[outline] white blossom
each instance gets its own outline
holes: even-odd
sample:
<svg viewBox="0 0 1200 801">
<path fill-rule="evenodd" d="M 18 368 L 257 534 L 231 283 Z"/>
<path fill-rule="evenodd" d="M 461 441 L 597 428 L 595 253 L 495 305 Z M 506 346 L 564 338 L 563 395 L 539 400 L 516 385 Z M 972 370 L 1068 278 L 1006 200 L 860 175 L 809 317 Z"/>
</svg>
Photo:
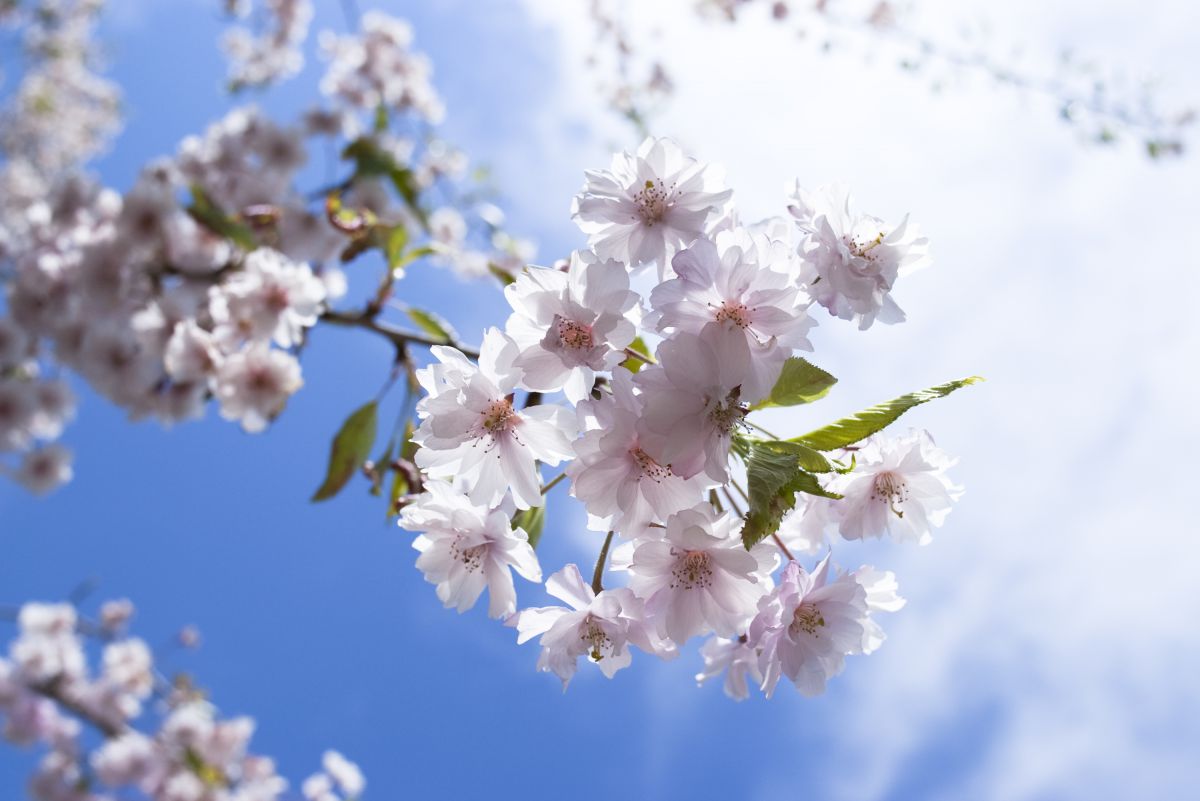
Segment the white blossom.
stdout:
<svg viewBox="0 0 1200 801">
<path fill-rule="evenodd" d="M 744 637 L 728 638 L 712 636 L 706 641 L 700 650 L 704 663 L 704 669 L 695 676 L 698 685 L 724 674 L 723 690 L 728 697 L 740 701 L 746 699 L 749 694 L 748 680 L 753 681 L 755 686 L 761 685 L 763 678 L 759 666 L 759 655 L 755 647 L 749 644 Z"/>
<path fill-rule="evenodd" d="M 438 597 L 446 607 L 456 607 L 460 613 L 472 608 L 485 587 L 489 593 L 489 616 L 495 618 L 507 616 L 516 610 L 516 598 L 511 569 L 529 581 L 540 582 L 542 577 L 540 565 L 524 530 L 512 528 L 510 519 L 502 510 L 477 507 L 464 495 L 445 482 L 431 481 L 425 485 L 426 492 L 402 510 L 399 522 L 402 527 L 420 533 L 413 545 L 421 554 L 416 563 L 430 583 L 436 584 Z"/>
<path fill-rule="evenodd" d="M 699 335 L 679 332 L 661 343 L 657 350 L 658 364 L 642 370 L 635 378 L 635 384 L 642 391 L 643 411 L 638 430 L 642 447 L 660 465 L 668 466 L 676 474 L 689 478 L 703 472 L 716 484 L 728 481 L 728 456 L 733 434 L 745 416 L 748 403 L 758 399 L 743 395 L 744 366 L 720 357 L 721 333 L 719 329 L 706 327 Z"/>
<path fill-rule="evenodd" d="M 766 546 L 757 546 L 749 551 L 744 548 L 739 533 L 738 520 L 728 513 L 718 515 L 711 504 L 703 503 L 674 515 L 667 520 L 665 532 L 661 540 L 649 537 L 636 541 L 629 567 L 631 589 L 646 602 L 646 613 L 655 623 L 660 634 L 681 646 L 690 637 L 711 632 L 726 637 L 736 635 L 754 613 L 757 601 L 771 586 L 770 574 L 776 565 L 774 553 Z"/>
<path fill-rule="evenodd" d="M 672 140 L 647 138 L 635 153 L 625 152 L 615 155 L 609 170 L 586 171 L 586 184 L 574 201 L 572 216 L 589 238 L 589 245 L 601 259 L 614 259 L 636 269 L 651 263 L 658 264 L 660 278 L 666 274 L 671 258 L 676 251 L 707 233 L 710 221 L 720 217 L 732 193 L 722 187 L 720 171 L 686 156 Z"/>
<path fill-rule="evenodd" d="M 855 452 L 856 466 L 849 474 L 838 476 L 830 483 L 830 489 L 845 497 L 835 502 L 838 513 L 838 532 L 847 539 L 878 538 L 886 534 L 897 540 L 926 544 L 932 540 L 931 528 L 941 526 L 954 503 L 962 495 L 963 489 L 953 484 L 946 472 L 956 461 L 935 445 L 927 432 L 915 431 L 906 436 L 893 438 L 877 436 L 870 439 Z"/>
<path fill-rule="evenodd" d="M 634 311 L 639 308 L 639 295 L 629 290 L 629 277 L 624 265 L 614 261 L 599 261 L 589 252 L 577 252 L 572 255 L 567 273 L 553 269 L 530 267 L 505 289 L 505 294 L 514 310 L 505 329 L 522 350 L 515 363 L 523 373 L 522 384 L 530 389 L 543 392 L 563 390 L 570 402 L 577 403 L 590 396 L 596 373 L 613 369 L 626 358 L 623 352 L 636 336 Z"/>
<path fill-rule="evenodd" d="M 522 374 L 514 365 L 519 350 L 512 340 L 495 328 L 486 331 L 478 366 L 462 366 L 459 357 L 438 348 L 434 354 L 445 365 L 454 365 L 454 389 L 424 398 L 417 406 L 422 422 L 412 438 L 421 446 L 416 455 L 417 464 L 435 477 L 459 476 L 470 487 L 469 494 L 474 502 L 488 506 L 497 505 L 509 487 L 517 507 L 524 509 L 542 504 L 537 461 L 555 465 L 571 455 L 567 432 L 573 428 L 564 409 L 549 404 L 520 409 L 513 406 L 513 392 Z M 436 385 L 438 372 L 426 373 L 423 382 Z"/>
<path fill-rule="evenodd" d="M 584 433 L 574 444 L 575 458 L 566 469 L 572 483 L 571 494 L 582 501 L 595 520 L 591 527 L 601 530 L 614 530 L 626 537 L 639 536 L 651 522 L 664 521 L 674 513 L 693 506 L 702 499 L 706 484 L 703 476 L 684 478 L 658 462 L 643 449 L 638 431 L 643 399 L 635 392 L 631 374 L 625 368 L 616 368 L 612 375 L 612 392 L 581 407 L 591 421 Z"/>
<path fill-rule="evenodd" d="M 875 320 L 885 323 L 902 322 L 905 316 L 890 294 L 898 278 L 928 264 L 928 240 L 920 236 L 906 216 L 899 224 L 893 225 L 854 210 L 848 190 L 840 185 L 826 186 L 809 195 L 797 185 L 789 209 L 806 237 L 801 246 L 801 255 L 812 265 L 816 276 L 808 288 L 813 298 L 838 318 L 857 321 L 860 329 L 868 329 Z"/>
<path fill-rule="evenodd" d="M 673 257 L 672 264 L 676 278 L 660 283 L 651 294 L 651 303 L 656 313 L 659 331 L 680 331 L 697 334 L 706 328 L 716 328 L 721 334 L 712 338 L 719 359 L 742 368 L 740 378 L 743 395 L 749 398 L 765 397 L 776 383 L 784 362 L 796 348 L 812 350 L 806 335 L 814 323 L 804 309 L 808 299 L 799 294 L 796 260 L 785 244 L 740 229 L 719 232 L 714 241 L 699 239 Z"/>
<path fill-rule="evenodd" d="M 644 651 L 662 656 L 674 656 L 674 649 L 661 641 L 645 619 L 641 600 L 626 588 L 606 589 L 597 594 L 583 579 L 576 564 L 569 564 L 546 580 L 546 590 L 550 595 L 566 603 L 569 607 L 538 607 L 521 610 L 506 621 L 506 625 L 517 628 L 519 645 L 539 635 L 542 648 L 537 665 L 539 671 L 552 672 L 562 680 L 564 692 L 576 671 L 578 658 L 583 655 L 596 664 L 608 679 L 631 662 L 630 644 L 635 645 Z"/>
<path fill-rule="evenodd" d="M 246 432 L 255 433 L 261 431 L 284 407 L 289 397 L 302 386 L 299 362 L 291 354 L 270 348 L 264 343 L 255 343 L 227 357 L 221 365 L 216 377 L 215 394 L 220 403 L 220 414 L 227 419 L 239 421 Z"/>
</svg>

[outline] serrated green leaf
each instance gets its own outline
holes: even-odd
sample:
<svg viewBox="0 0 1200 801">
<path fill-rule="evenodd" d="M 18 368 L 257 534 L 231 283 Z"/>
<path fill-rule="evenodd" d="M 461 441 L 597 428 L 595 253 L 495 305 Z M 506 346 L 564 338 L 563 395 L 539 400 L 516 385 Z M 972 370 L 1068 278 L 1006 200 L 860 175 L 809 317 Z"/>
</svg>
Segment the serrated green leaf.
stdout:
<svg viewBox="0 0 1200 801">
<path fill-rule="evenodd" d="M 788 440 L 822 451 L 836 450 L 860 441 L 886 427 L 907 411 L 916 406 L 947 395 L 960 388 L 982 381 L 981 377 L 976 376 L 950 382 L 917 392 L 911 393 L 871 407 L 854 415 L 840 420 L 804 435 Z"/>
<path fill-rule="evenodd" d="M 407 314 L 419 328 L 429 335 L 445 344 L 450 343 L 454 338 L 454 330 L 446 321 L 434 313 L 415 308 L 408 308 Z"/>
<path fill-rule="evenodd" d="M 535 549 L 543 533 L 545 518 L 545 503 L 541 506 L 519 511 L 513 516 L 512 522 L 513 528 L 521 528 L 527 533 L 530 546 Z"/>
<path fill-rule="evenodd" d="M 809 472 L 818 473 L 834 472 L 834 468 L 828 459 L 820 452 L 804 444 L 788 441 L 770 440 L 772 441 L 753 441 L 754 446 L 795 456 L 800 468 Z"/>
<path fill-rule="evenodd" d="M 769 397 L 755 404 L 752 408 L 756 409 L 775 406 L 791 406 L 813 402 L 825 396 L 837 381 L 834 376 L 800 357 L 791 357 L 785 361 L 783 371 L 771 391 Z"/>
<path fill-rule="evenodd" d="M 193 184 L 190 189 L 193 200 L 187 211 L 190 216 L 207 229 L 233 242 L 246 251 L 251 251 L 257 248 L 257 242 L 251 229 L 230 216 L 214 203 L 201 186 Z"/>
<path fill-rule="evenodd" d="M 620 365 L 635 374 L 646 364 L 646 360 L 634 356 L 630 356 Z M 639 336 L 633 340 L 628 349 L 643 355 L 648 355 L 649 351 L 643 339 Z"/>
<path fill-rule="evenodd" d="M 331 446 L 326 478 L 310 500 L 315 502 L 325 500 L 337 494 L 366 460 L 375 441 L 377 424 L 377 403 L 373 401 L 358 409 L 347 418 L 334 438 Z"/>
<path fill-rule="evenodd" d="M 841 498 L 838 494 L 826 491 L 814 475 L 801 469 L 799 455 L 794 452 L 766 448 L 756 443 L 747 464 L 747 476 L 750 504 L 742 531 L 743 544 L 748 549 L 777 531 L 783 516 L 795 506 L 796 493 L 800 492 L 832 498 Z"/>
</svg>

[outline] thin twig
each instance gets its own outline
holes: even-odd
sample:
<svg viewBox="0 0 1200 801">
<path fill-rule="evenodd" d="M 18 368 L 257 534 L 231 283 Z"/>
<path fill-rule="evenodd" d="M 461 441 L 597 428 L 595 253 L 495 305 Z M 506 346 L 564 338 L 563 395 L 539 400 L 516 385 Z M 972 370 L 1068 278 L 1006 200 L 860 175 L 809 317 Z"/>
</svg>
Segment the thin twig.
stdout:
<svg viewBox="0 0 1200 801">
<path fill-rule="evenodd" d="M 567 475 L 565 471 L 558 475 L 541 488 L 541 494 L 546 495 L 550 490 L 564 479 Z"/>
<path fill-rule="evenodd" d="M 428 347 L 446 345 L 456 348 L 469 358 L 479 359 L 479 351 L 452 341 L 448 342 L 442 339 L 400 329 L 364 314 L 340 312 L 329 310 L 322 314 L 320 319 L 325 322 L 346 327 L 356 327 L 376 333 L 386 338 L 399 348 L 407 344 L 416 344 Z"/>
<path fill-rule="evenodd" d="M 788 559 L 790 561 L 796 561 L 795 557 L 794 557 L 777 533 L 773 532 L 771 535 L 777 545 Z"/>
</svg>

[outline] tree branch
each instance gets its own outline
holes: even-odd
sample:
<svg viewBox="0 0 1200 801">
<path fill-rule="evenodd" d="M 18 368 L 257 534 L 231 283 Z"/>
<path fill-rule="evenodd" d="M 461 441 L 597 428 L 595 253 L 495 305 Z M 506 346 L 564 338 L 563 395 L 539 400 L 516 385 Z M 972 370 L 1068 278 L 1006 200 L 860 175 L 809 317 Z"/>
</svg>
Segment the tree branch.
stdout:
<svg viewBox="0 0 1200 801">
<path fill-rule="evenodd" d="M 412 344 L 429 347 L 443 345 L 454 347 L 470 358 L 479 359 L 479 352 L 453 341 L 446 341 L 416 332 L 406 331 L 380 321 L 369 315 L 361 313 L 350 313 L 328 310 L 322 314 L 320 319 L 325 322 L 345 327 L 355 327 L 374 332 L 386 338 L 399 348 Z"/>
</svg>

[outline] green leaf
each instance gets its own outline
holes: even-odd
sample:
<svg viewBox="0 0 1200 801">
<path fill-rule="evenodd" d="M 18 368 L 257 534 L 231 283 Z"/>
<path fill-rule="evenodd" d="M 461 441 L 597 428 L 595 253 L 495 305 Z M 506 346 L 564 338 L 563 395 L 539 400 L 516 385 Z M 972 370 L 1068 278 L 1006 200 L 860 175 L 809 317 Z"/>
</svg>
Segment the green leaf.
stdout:
<svg viewBox="0 0 1200 801">
<path fill-rule="evenodd" d="M 802 358 L 792 357 L 786 360 L 782 373 L 771 391 L 769 397 L 755 404 L 754 409 L 776 406 L 791 406 L 813 402 L 825 396 L 837 381 L 835 377 Z"/>
<path fill-rule="evenodd" d="M 430 244 L 411 249 L 401 257 L 397 263 L 390 265 L 394 268 L 402 268 L 418 260 L 437 253 L 443 249 L 434 244 Z"/>
<path fill-rule="evenodd" d="M 446 345 L 454 340 L 454 329 L 443 319 L 434 313 L 415 308 L 408 308 L 407 314 L 419 328 L 432 337 Z"/>
<path fill-rule="evenodd" d="M 883 429 L 913 407 L 947 395 L 960 388 L 982 381 L 981 377 L 976 376 L 950 382 L 917 392 L 911 393 L 880 404 L 789 441 L 822 451 L 835 450 L 855 443 Z"/>
<path fill-rule="evenodd" d="M 343 151 L 342 158 L 355 161 L 356 176 L 387 177 L 410 210 L 421 222 L 424 228 L 428 228 L 427 216 L 419 201 L 420 190 L 414 173 L 409 168 L 399 164 L 392 155 L 384 149 L 372 137 L 361 137 L 350 143 Z"/>
<path fill-rule="evenodd" d="M 489 272 L 495 277 L 501 281 L 503 287 L 515 282 L 515 278 L 512 274 L 493 263 L 489 263 Z"/>
<path fill-rule="evenodd" d="M 377 422 L 377 403 L 373 401 L 358 409 L 346 419 L 332 442 L 326 478 L 311 499 L 315 502 L 327 499 L 337 494 L 366 460 L 375 441 Z"/>
<path fill-rule="evenodd" d="M 630 355 L 621 365 L 624 368 L 635 374 L 646 364 L 645 360 Z M 643 339 L 640 336 L 635 338 L 628 349 L 643 355 L 648 355 L 649 351 Z"/>
<path fill-rule="evenodd" d="M 405 251 L 409 238 L 407 230 L 403 224 L 396 224 L 387 231 L 384 249 L 388 265 L 393 269 L 404 266 Z"/>
<path fill-rule="evenodd" d="M 816 473 L 834 472 L 835 468 L 822 453 L 806 445 L 796 442 L 774 440 L 776 441 L 754 441 L 753 446 L 795 456 L 798 466 L 805 471 Z"/>
<path fill-rule="evenodd" d="M 209 230 L 233 242 L 246 251 L 251 251 L 257 248 L 257 242 L 251 229 L 228 215 L 212 201 L 201 186 L 194 184 L 190 187 L 193 200 L 187 211 L 196 221 Z"/>
<path fill-rule="evenodd" d="M 525 510 L 518 511 L 513 517 L 512 524 L 514 528 L 521 528 L 527 533 L 530 546 L 536 548 L 543 532 L 545 520 L 545 505 Z"/>
<path fill-rule="evenodd" d="M 383 133 L 387 131 L 389 127 L 389 119 L 388 110 L 385 104 L 381 103 L 376 106 L 374 121 L 374 131 L 377 133 Z"/>
<path fill-rule="evenodd" d="M 812 474 L 800 469 L 800 455 L 793 452 L 763 447 L 756 442 L 747 465 L 748 491 L 750 502 L 742 532 L 743 545 L 748 549 L 777 531 L 783 516 L 795 506 L 796 493 L 801 492 L 831 498 L 841 498 L 838 494 L 826 491 Z"/>
</svg>

